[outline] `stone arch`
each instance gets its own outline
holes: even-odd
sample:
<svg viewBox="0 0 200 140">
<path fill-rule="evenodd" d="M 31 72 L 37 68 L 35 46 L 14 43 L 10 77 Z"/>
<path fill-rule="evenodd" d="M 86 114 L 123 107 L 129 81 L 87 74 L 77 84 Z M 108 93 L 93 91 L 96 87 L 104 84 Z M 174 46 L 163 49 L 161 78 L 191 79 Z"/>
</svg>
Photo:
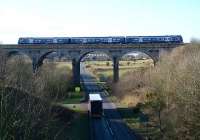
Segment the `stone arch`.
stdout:
<svg viewBox="0 0 200 140">
<path fill-rule="evenodd" d="M 112 58 L 112 57 L 110 53 L 105 51 L 97 50 L 91 50 L 93 51 L 88 51 L 81 54 L 79 60 L 79 62 L 88 54 L 96 52 L 99 53 L 106 54 L 111 60 Z"/>
<path fill-rule="evenodd" d="M 108 51 L 98 50 L 91 50 L 93 51 L 88 51 L 81 54 L 79 60 L 79 64 L 83 58 L 88 54 L 93 53 L 99 53 L 107 55 L 109 59 L 109 61 L 111 61 L 113 69 L 113 74 L 113 81 L 117 81 L 117 80 L 119 79 L 114 77 L 116 77 L 115 74 L 114 68 L 115 70 L 114 60 L 115 56 L 111 53 L 110 53 L 108 49 Z M 102 76 L 101 78 L 103 79 L 106 78 Z M 116 80 L 114 80 L 114 79 L 118 79 Z"/>
<path fill-rule="evenodd" d="M 15 51 L 10 51 L 6 53 L 8 58 L 13 57 L 11 56 L 21 55 L 28 56 L 26 57 L 30 58 L 31 61 L 31 57 L 27 54 L 23 52 L 14 50 Z"/>
<path fill-rule="evenodd" d="M 7 55 L 8 59 L 14 56 L 20 55 L 23 56 L 27 57 L 30 61 L 32 64 L 32 60 L 31 56 L 24 52 L 13 50 L 15 51 L 10 51 L 6 52 L 6 57 Z"/>
<path fill-rule="evenodd" d="M 160 52 L 157 48 L 156 50 L 152 50 L 142 51 L 143 53 L 147 55 L 153 60 L 154 66 L 155 66 L 159 59 L 159 54 Z"/>
<path fill-rule="evenodd" d="M 119 60 L 120 59 L 124 56 L 130 53 L 134 52 L 138 52 L 143 53 L 153 60 L 154 65 L 155 65 L 159 58 L 159 50 L 132 50 L 134 51 L 130 51 L 122 52 L 124 53 L 120 56 Z"/>
<path fill-rule="evenodd" d="M 19 51 L 11 51 L 7 52 L 7 57 L 9 57 L 9 58 L 13 56 L 21 54 Z"/>
<path fill-rule="evenodd" d="M 49 55 L 57 51 L 50 51 L 48 52 L 47 52 L 40 56 L 40 58 L 39 58 L 37 63 L 37 67 L 39 67 L 43 64 L 43 60 Z"/>
</svg>

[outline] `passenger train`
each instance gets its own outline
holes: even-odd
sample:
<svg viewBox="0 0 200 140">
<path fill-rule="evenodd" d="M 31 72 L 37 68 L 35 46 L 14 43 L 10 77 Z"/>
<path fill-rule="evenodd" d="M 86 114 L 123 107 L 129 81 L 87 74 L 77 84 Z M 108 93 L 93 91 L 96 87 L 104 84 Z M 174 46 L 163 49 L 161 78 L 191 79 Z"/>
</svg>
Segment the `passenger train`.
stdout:
<svg viewBox="0 0 200 140">
<path fill-rule="evenodd" d="M 102 37 L 35 37 L 19 38 L 18 43 L 19 44 L 133 44 L 152 43 L 183 43 L 183 39 L 181 35 L 168 35 L 166 36 L 125 36 L 127 37 L 122 36 L 118 36 Z"/>
</svg>

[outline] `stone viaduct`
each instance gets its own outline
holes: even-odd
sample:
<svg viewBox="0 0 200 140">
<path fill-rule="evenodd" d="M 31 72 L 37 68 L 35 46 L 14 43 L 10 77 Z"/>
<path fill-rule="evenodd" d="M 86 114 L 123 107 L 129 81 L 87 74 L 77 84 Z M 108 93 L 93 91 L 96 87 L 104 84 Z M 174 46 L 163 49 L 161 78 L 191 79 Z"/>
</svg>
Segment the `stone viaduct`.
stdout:
<svg viewBox="0 0 200 140">
<path fill-rule="evenodd" d="M 23 45 L 0 45 L 0 48 L 6 51 L 7 55 L 10 56 L 17 54 L 22 54 L 26 55 L 32 60 L 32 64 L 33 72 L 37 72 L 38 68 L 43 65 L 43 60 L 50 54 L 54 52 L 56 52 L 59 57 L 67 56 L 68 55 L 71 59 L 72 61 L 73 79 L 74 84 L 79 85 L 80 83 L 80 63 L 82 58 L 86 55 L 92 52 L 99 52 L 107 54 L 112 60 L 113 62 L 113 82 L 117 82 L 119 79 L 119 62 L 122 56 L 128 53 L 133 52 L 140 52 L 144 53 L 150 57 L 154 62 L 154 64 L 158 61 L 160 53 L 163 51 L 167 51 L 168 52 L 172 50 L 172 49 L 180 46 L 184 44 L 164 43 L 150 43 L 148 44 L 61 44 L 57 45 L 53 44 L 45 44 Z"/>
</svg>

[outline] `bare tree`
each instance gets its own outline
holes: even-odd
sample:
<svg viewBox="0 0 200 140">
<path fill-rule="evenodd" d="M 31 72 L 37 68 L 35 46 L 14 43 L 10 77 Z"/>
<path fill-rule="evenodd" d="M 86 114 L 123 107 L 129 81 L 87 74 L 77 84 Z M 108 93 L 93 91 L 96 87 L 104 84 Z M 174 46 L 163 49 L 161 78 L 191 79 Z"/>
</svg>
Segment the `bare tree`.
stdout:
<svg viewBox="0 0 200 140">
<path fill-rule="evenodd" d="M 4 50 L 0 49 L 0 80 L 4 81 L 3 80 L 5 79 L 6 67 L 7 59 L 6 52 Z"/>
</svg>

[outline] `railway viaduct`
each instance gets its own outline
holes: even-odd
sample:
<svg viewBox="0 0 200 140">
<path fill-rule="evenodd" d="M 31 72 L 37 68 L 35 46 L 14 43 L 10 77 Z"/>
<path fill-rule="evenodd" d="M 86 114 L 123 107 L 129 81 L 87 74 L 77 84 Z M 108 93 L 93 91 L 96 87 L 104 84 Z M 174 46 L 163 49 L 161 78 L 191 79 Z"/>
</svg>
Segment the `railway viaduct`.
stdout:
<svg viewBox="0 0 200 140">
<path fill-rule="evenodd" d="M 151 43 L 147 44 L 58 44 L 54 44 L 22 45 L 0 45 L 1 49 L 5 50 L 5 51 L 9 57 L 13 55 L 19 54 L 23 54 L 28 56 L 32 61 L 32 66 L 34 74 L 43 63 L 43 60 L 50 54 L 54 52 L 56 52 L 59 57 L 68 56 L 70 57 L 72 61 L 73 79 L 74 84 L 79 85 L 80 83 L 80 63 L 82 58 L 89 53 L 94 52 L 101 52 L 106 54 L 112 59 L 113 63 L 113 82 L 117 82 L 119 79 L 119 62 L 122 56 L 128 53 L 133 52 L 141 52 L 147 54 L 154 62 L 154 64 L 158 61 L 160 53 L 163 51 L 167 51 L 168 52 L 172 50 L 172 49 L 180 46 L 184 44 L 180 43 L 182 44 L 166 43 Z"/>
</svg>

